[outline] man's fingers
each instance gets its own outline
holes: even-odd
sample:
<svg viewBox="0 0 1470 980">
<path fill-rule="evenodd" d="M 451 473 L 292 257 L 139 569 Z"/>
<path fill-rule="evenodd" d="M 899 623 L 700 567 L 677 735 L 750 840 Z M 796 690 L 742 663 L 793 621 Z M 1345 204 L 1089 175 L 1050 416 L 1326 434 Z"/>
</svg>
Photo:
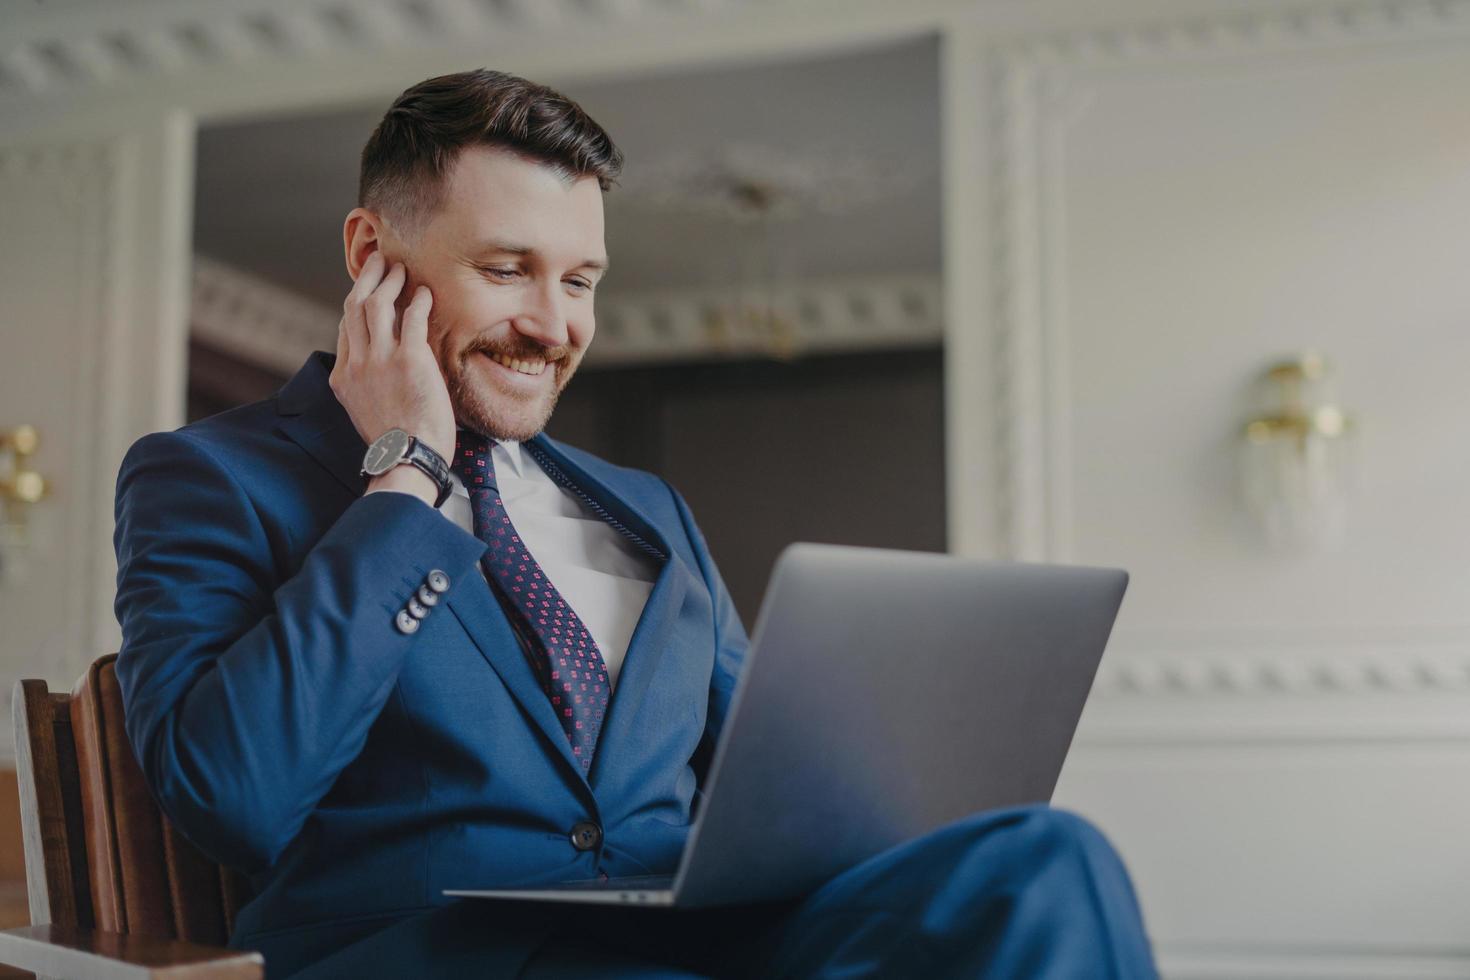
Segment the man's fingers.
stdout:
<svg viewBox="0 0 1470 980">
<path fill-rule="evenodd" d="M 339 331 L 339 350 L 346 353 L 348 361 L 355 363 L 359 362 L 368 354 L 369 342 L 363 308 L 358 305 L 344 311 Z"/>
<path fill-rule="evenodd" d="M 381 357 L 389 357 L 395 348 L 394 329 L 397 313 L 395 301 L 405 280 L 405 271 L 402 263 L 395 263 L 364 305 L 370 344 L 374 353 Z"/>
<path fill-rule="evenodd" d="M 357 362 L 367 355 L 370 344 L 365 314 L 364 303 L 382 279 L 384 260 L 380 252 L 375 251 L 364 263 L 360 270 L 355 284 L 344 302 L 344 316 L 341 329 L 345 332 L 349 357 Z"/>
<path fill-rule="evenodd" d="M 382 279 L 385 271 L 385 260 L 380 251 L 375 251 L 364 261 L 355 282 L 344 303 L 344 312 L 355 306 L 360 307 L 378 286 Z"/>
<path fill-rule="evenodd" d="M 427 286 L 421 285 L 416 288 L 411 301 L 405 309 L 402 322 L 401 338 L 403 345 L 427 345 L 427 327 L 428 315 L 432 305 L 432 294 Z"/>
</svg>

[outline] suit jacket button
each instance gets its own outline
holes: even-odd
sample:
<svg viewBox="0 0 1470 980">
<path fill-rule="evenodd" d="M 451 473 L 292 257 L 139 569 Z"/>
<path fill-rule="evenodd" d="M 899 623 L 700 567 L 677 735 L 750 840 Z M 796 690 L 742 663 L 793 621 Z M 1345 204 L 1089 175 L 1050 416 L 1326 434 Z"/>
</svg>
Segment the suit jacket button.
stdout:
<svg viewBox="0 0 1470 980">
<path fill-rule="evenodd" d="M 400 632 L 407 634 L 413 634 L 419 627 L 419 620 L 415 618 L 405 609 L 400 609 L 395 618 L 395 624 Z"/>
<path fill-rule="evenodd" d="M 602 832 L 599 826 L 591 822 L 583 821 L 577 823 L 571 828 L 570 836 L 573 846 L 580 851 L 590 850 L 598 846 L 602 838 Z"/>
<path fill-rule="evenodd" d="M 426 577 L 425 583 L 435 593 L 443 593 L 448 590 L 450 583 L 449 577 L 441 570 L 437 569 L 432 569 Z"/>
<path fill-rule="evenodd" d="M 428 615 L 429 611 L 428 607 L 419 602 L 416 598 L 411 596 L 406 603 L 406 609 L 415 619 L 422 620 Z"/>
<path fill-rule="evenodd" d="M 439 594 L 435 592 L 426 584 L 418 587 L 416 594 L 417 600 L 424 606 L 431 607 L 437 604 L 439 600 Z"/>
</svg>

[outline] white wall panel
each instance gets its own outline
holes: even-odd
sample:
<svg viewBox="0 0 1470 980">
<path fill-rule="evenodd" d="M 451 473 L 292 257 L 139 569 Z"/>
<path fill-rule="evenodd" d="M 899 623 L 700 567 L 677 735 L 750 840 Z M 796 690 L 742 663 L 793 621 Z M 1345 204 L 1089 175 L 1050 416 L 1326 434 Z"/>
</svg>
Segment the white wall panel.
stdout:
<svg viewBox="0 0 1470 980">
<path fill-rule="evenodd" d="M 1470 89 L 1470 38 L 1436 16 L 1451 7 L 1405 3 L 1201 18 L 1187 24 L 1017 40 L 969 49 L 990 68 L 981 81 L 952 75 L 975 99 L 985 132 L 950 168 L 974 167 L 985 193 L 965 196 L 951 236 L 989 262 L 959 293 L 984 283 L 984 312 L 949 326 L 988 338 L 949 349 L 967 357 L 950 375 L 989 383 L 984 431 L 960 418 L 953 442 L 989 455 L 990 491 L 954 499 L 967 528 L 994 527 L 956 541 L 958 549 L 1026 558 L 1120 565 L 1132 571 L 1131 587 L 1056 799 L 1095 818 L 1129 861 L 1167 974 L 1182 977 L 1470 977 L 1470 686 L 1470 454 L 1470 394 L 1462 380 L 1470 354 L 1470 138 L 1462 94 Z M 1342 405 L 1363 423 L 1346 543 L 1337 553 L 1274 554 L 1265 548 L 1236 497 L 1235 445 L 1252 383 L 1269 363 L 1313 346 L 1337 365 Z"/>
<path fill-rule="evenodd" d="M 1124 628 L 1250 629 L 1371 628 L 1469 624 L 1470 452 L 1470 390 L 1463 381 L 1470 357 L 1470 132 L 1459 93 L 1470 90 L 1470 45 L 1435 45 L 1349 56 L 1316 56 L 1184 73 L 1176 69 L 1124 72 L 1084 81 L 1089 105 L 1060 140 L 1056 202 L 1065 218 L 1063 267 L 1048 285 L 1066 297 L 1067 321 L 1053 324 L 1066 446 L 1066 539 L 1056 546 L 1080 559 L 1124 560 L 1136 574 Z M 1276 560 L 1263 553 L 1236 505 L 1231 443 L 1244 416 L 1243 390 L 1267 360 L 1303 347 L 1322 348 L 1340 368 L 1342 400 L 1363 422 L 1358 493 L 1344 552 Z"/>
<path fill-rule="evenodd" d="M 49 497 L 29 510 L 29 551 L 12 557 L 0 586 L 0 761 L 12 756 L 11 689 L 20 677 L 44 677 L 54 689 L 67 690 L 93 658 L 116 650 L 121 634 L 112 612 L 116 571 L 112 542 L 114 485 L 124 452 L 140 434 L 182 424 L 193 133 L 187 117 L 161 112 L 151 117 L 133 117 L 126 129 L 41 135 L 0 144 L 0 207 L 14 233 L 0 237 L 0 295 L 5 296 L 4 351 L 0 358 L 0 425 L 35 424 L 41 445 L 30 463 L 49 483 Z"/>
<path fill-rule="evenodd" d="M 1341 745 L 1266 741 L 1250 744 L 1161 745 L 1128 748 L 1081 746 L 1070 762 L 1062 799 L 1085 802 L 1099 821 L 1111 826 L 1146 899 L 1149 927 L 1166 949 L 1229 945 L 1286 949 L 1339 949 L 1466 952 L 1464 904 L 1425 901 L 1431 895 L 1464 895 L 1470 876 L 1470 852 L 1462 846 L 1467 793 L 1442 781 L 1446 771 L 1470 771 L 1470 743 L 1458 741 L 1360 745 L 1346 752 Z M 1130 834 L 1129 827 L 1148 827 L 1147 836 Z M 1244 787 L 1253 790 L 1248 802 L 1239 797 Z"/>
</svg>

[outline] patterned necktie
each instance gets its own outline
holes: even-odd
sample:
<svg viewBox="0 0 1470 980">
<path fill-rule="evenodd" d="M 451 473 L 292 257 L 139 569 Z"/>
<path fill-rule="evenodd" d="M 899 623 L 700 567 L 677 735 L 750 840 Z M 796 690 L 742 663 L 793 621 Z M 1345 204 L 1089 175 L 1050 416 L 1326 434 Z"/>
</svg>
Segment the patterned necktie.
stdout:
<svg viewBox="0 0 1470 980">
<path fill-rule="evenodd" d="M 502 503 L 496 483 L 491 452 L 492 440 L 462 428 L 458 433 L 452 466 L 466 486 L 472 505 L 474 532 L 489 548 L 481 560 L 482 566 L 520 616 L 521 634 L 528 639 L 534 668 L 585 773 L 590 765 L 610 697 L 610 686 L 603 656 L 584 624 L 550 581 L 517 534 Z"/>
</svg>

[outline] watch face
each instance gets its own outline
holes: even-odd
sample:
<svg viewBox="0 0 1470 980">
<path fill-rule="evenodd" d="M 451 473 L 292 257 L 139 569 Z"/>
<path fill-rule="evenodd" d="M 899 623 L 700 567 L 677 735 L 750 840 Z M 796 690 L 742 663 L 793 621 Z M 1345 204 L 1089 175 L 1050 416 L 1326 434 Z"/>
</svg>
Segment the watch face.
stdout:
<svg viewBox="0 0 1470 980">
<path fill-rule="evenodd" d="M 384 473 L 399 463 L 407 452 L 411 438 L 407 433 L 395 427 L 382 434 L 369 446 L 364 459 L 363 469 L 374 476 Z"/>
</svg>

